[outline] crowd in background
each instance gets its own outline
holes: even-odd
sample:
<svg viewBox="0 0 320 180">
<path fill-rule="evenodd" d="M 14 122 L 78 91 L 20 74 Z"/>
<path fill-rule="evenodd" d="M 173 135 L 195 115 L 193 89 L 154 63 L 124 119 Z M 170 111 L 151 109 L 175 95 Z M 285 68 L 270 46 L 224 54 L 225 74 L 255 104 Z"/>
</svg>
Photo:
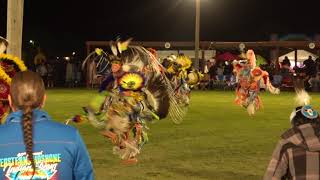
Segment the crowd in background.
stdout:
<svg viewBox="0 0 320 180">
<path fill-rule="evenodd" d="M 293 86 L 293 82 L 296 80 L 301 81 L 306 90 L 311 91 L 316 91 L 316 92 L 320 91 L 320 78 L 319 80 L 320 72 L 320 59 L 314 60 L 313 61 L 310 55 L 309 58 L 303 62 L 303 66 L 301 67 L 293 66 L 295 67 L 291 68 L 292 66 L 289 59 L 286 57 L 281 64 L 281 67 L 279 71 L 275 71 L 274 75 L 273 73 L 274 84 L 277 85 Z"/>
<path fill-rule="evenodd" d="M 310 56 L 307 60 L 303 61 L 303 66 L 300 67 L 292 65 L 289 58 L 287 57 L 280 63 L 278 67 L 275 64 L 271 63 L 260 65 L 260 68 L 268 72 L 271 81 L 274 86 L 283 89 L 293 89 L 295 81 L 301 81 L 305 89 L 309 91 L 320 92 L 320 59 L 314 60 Z M 47 88 L 57 87 L 77 87 L 85 85 L 84 73 L 81 69 L 81 61 L 73 60 L 68 61 L 55 59 L 55 60 L 44 61 L 36 65 L 31 69 L 38 73 L 43 79 Z M 237 80 L 233 70 L 233 66 L 232 61 L 207 60 L 202 68 L 202 72 L 204 75 L 203 79 L 198 89 L 216 89 L 231 90 L 236 88 L 237 84 Z M 263 88 L 263 82 L 261 82 L 261 88 Z"/>
<path fill-rule="evenodd" d="M 57 86 L 60 87 L 78 87 L 85 83 L 82 82 L 82 76 L 81 65 L 79 62 L 73 61 L 68 61 L 62 60 L 64 61 L 54 61 L 46 62 L 44 61 L 36 65 L 32 68 L 31 69 L 39 74 L 42 78 L 47 88 L 52 88 Z"/>
<path fill-rule="evenodd" d="M 304 61 L 302 67 L 293 66 L 287 56 L 280 64 L 277 68 L 275 64 L 271 63 L 260 65 L 260 68 L 268 72 L 271 81 L 274 86 L 283 89 L 293 89 L 295 81 L 300 81 L 305 89 L 309 91 L 320 92 L 320 59 L 314 60 L 310 57 Z M 205 67 L 203 71 L 205 77 L 201 89 L 235 89 L 237 82 L 236 77 L 233 71 L 232 61 L 207 61 Z M 264 88 L 262 82 L 260 87 Z"/>
</svg>

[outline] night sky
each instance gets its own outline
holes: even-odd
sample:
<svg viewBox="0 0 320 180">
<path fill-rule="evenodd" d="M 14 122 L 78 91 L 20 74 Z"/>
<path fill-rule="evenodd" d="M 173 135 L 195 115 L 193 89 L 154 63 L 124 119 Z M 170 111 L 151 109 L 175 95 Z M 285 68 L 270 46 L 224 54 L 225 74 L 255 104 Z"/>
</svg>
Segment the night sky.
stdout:
<svg viewBox="0 0 320 180">
<path fill-rule="evenodd" d="M 29 45 L 27 42 L 31 39 L 39 43 L 46 53 L 54 56 L 67 55 L 75 51 L 83 55 L 85 46 L 85 41 L 90 40 L 112 40 L 119 36 L 123 38 L 132 37 L 136 40 L 171 41 L 192 41 L 194 38 L 195 6 L 194 0 L 119 0 L 115 1 L 109 0 L 25 0 L 24 23 L 23 37 L 24 47 Z M 248 41 L 269 40 L 270 33 L 288 34 L 289 33 L 305 33 L 312 36 L 316 33 L 320 33 L 320 9 L 316 0 L 312 1 L 306 0 L 214 0 L 201 0 L 201 32 L 200 39 L 212 41 Z M 6 0 L 0 0 L 0 35 L 5 37 L 6 31 Z"/>
</svg>

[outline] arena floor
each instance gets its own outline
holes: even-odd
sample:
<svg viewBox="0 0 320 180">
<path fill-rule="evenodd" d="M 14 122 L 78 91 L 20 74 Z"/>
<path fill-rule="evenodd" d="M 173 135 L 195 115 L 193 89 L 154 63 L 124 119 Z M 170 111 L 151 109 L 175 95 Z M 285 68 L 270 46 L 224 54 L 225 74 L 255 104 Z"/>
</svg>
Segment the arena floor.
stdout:
<svg viewBox="0 0 320 180">
<path fill-rule="evenodd" d="M 146 145 L 139 157 L 139 164 L 128 166 L 120 164 L 118 157 L 112 154 L 111 144 L 107 141 L 92 127 L 88 124 L 76 125 L 85 141 L 89 150 L 94 166 L 96 179 L 100 180 L 111 179 L 227 179 L 231 180 L 240 179 L 246 180 L 251 179 L 257 180 L 262 178 L 272 152 L 282 132 L 290 127 L 289 116 L 294 106 L 293 100 L 294 92 L 285 92 L 278 95 L 262 94 L 264 108 L 253 117 L 248 117 L 245 110 L 233 104 L 234 93 L 230 91 L 197 91 L 192 93 L 189 111 L 182 124 L 176 126 L 168 119 L 150 125 L 149 138 L 150 142 Z M 80 113 L 83 106 L 97 93 L 93 90 L 77 89 L 56 89 L 48 91 L 48 99 L 46 105 L 46 109 L 53 118 L 61 122 L 75 114 Z M 320 109 L 320 94 L 311 94 L 313 98 L 312 104 L 315 109 Z"/>
</svg>

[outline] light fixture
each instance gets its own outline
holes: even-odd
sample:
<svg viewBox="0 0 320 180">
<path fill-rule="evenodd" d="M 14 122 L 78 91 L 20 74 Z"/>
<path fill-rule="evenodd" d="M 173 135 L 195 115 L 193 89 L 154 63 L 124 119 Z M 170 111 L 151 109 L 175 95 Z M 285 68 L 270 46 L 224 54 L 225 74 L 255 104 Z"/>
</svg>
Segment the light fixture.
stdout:
<svg viewBox="0 0 320 180">
<path fill-rule="evenodd" d="M 308 45 L 310 49 L 314 49 L 316 45 L 314 45 L 316 44 L 312 42 L 308 44 Z"/>
<path fill-rule="evenodd" d="M 245 44 L 244 43 L 241 43 L 239 44 L 239 48 L 242 52 L 245 48 Z"/>
<path fill-rule="evenodd" d="M 168 42 L 166 42 L 164 46 L 165 46 L 166 49 L 169 49 L 171 46 L 172 45 Z"/>
</svg>

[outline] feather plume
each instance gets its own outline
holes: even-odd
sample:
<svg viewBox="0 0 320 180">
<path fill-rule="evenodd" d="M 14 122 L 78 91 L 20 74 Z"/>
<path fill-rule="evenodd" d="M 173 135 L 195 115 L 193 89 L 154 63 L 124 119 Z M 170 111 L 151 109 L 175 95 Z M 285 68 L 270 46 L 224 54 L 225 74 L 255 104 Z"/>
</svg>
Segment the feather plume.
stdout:
<svg viewBox="0 0 320 180">
<path fill-rule="evenodd" d="M 113 55 L 117 56 L 118 55 L 118 51 L 116 46 L 115 45 L 111 45 L 111 50 L 113 54 Z"/>
<path fill-rule="evenodd" d="M 129 38 L 129 39 L 125 41 L 118 44 L 118 48 L 120 52 L 120 53 L 126 50 L 127 50 L 129 45 L 132 40 L 132 38 Z"/>
<path fill-rule="evenodd" d="M 295 102 L 297 106 L 304 106 L 310 104 L 311 98 L 307 92 L 303 89 L 299 90 L 296 90 L 296 93 Z"/>
<path fill-rule="evenodd" d="M 167 89 L 167 84 L 166 86 L 165 81 L 163 81 L 161 76 L 154 76 L 149 79 L 149 82 L 147 88 L 146 86 L 147 91 L 145 91 L 147 95 L 147 98 L 149 103 L 153 108 L 156 112 L 156 114 L 161 118 L 159 119 L 165 118 L 168 114 L 169 109 L 170 105 L 170 101 L 169 96 Z"/>
</svg>

